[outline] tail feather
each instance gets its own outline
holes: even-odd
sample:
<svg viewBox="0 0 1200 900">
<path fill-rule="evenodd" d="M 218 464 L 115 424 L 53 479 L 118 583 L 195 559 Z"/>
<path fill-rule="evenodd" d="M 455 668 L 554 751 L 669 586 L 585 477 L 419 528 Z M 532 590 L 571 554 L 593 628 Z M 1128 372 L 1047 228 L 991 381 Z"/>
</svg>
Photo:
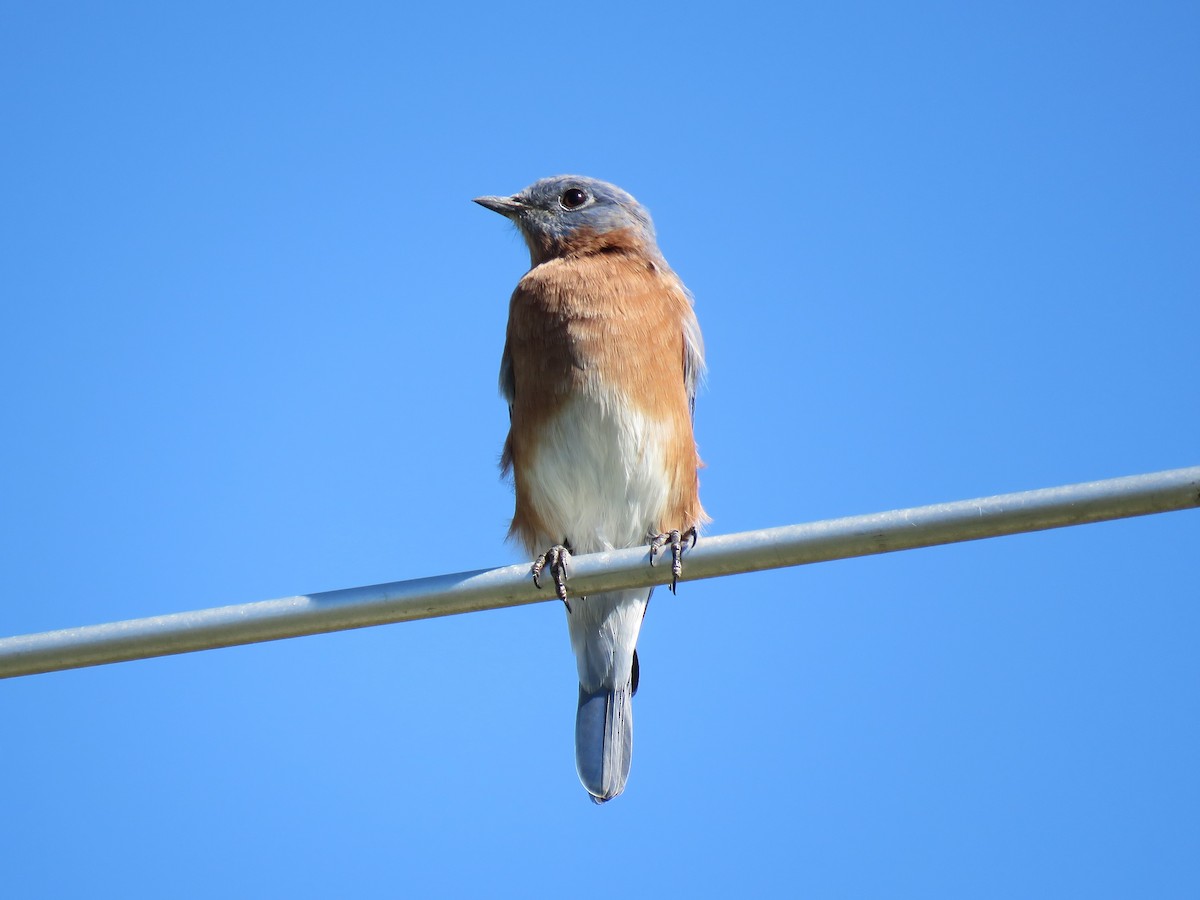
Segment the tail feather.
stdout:
<svg viewBox="0 0 1200 900">
<path fill-rule="evenodd" d="M 619 795 L 624 789 L 630 770 L 632 755 L 632 686 L 628 685 L 616 690 L 603 689 L 590 693 L 580 686 L 576 724 L 576 760 L 578 776 L 595 803 L 603 803 Z"/>
<path fill-rule="evenodd" d="M 640 673 L 635 649 L 650 590 L 641 589 L 593 595 L 573 600 L 568 613 L 568 622 L 579 675 L 579 695 L 576 723 L 576 761 L 579 778 L 595 802 L 602 803 L 619 795 L 624 788 L 629 774 L 632 755 L 632 697 L 637 688 Z"/>
</svg>

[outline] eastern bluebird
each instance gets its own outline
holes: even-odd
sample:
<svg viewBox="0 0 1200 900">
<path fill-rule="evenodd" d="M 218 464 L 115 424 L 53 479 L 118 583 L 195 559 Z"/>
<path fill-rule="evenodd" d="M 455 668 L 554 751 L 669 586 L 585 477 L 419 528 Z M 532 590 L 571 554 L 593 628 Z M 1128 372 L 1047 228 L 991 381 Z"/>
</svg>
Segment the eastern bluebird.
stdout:
<svg viewBox="0 0 1200 900">
<path fill-rule="evenodd" d="M 510 426 L 500 466 L 515 479 L 515 511 L 510 530 L 537 559 L 533 569 L 535 583 L 548 564 L 566 611 L 579 679 L 575 759 L 580 781 L 598 804 L 623 792 L 633 753 L 631 698 L 639 685 L 636 643 L 652 589 L 643 588 L 568 599 L 563 582 L 570 552 L 587 553 L 650 544 L 651 558 L 667 544 L 672 548 L 673 589 L 680 573 L 682 545 L 706 519 L 698 498 L 698 457 L 692 424 L 696 387 L 704 366 L 702 339 L 689 292 L 663 259 L 648 212 L 623 190 L 604 182 L 574 175 L 543 179 L 511 197 L 484 196 L 475 201 L 515 222 L 529 247 L 532 265 L 512 294 L 499 385 L 509 404 Z"/>
</svg>

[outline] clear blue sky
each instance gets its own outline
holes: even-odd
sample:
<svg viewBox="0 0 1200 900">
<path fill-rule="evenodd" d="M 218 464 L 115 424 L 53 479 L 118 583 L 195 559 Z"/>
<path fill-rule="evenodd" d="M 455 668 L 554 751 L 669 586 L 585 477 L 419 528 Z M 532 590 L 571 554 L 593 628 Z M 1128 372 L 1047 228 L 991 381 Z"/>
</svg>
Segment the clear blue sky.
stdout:
<svg viewBox="0 0 1200 900">
<path fill-rule="evenodd" d="M 285 4 L 8 4 L 0 15 L 0 261 L 5 435 L 0 447 L 2 633 L 15 634 L 519 562 L 503 539 L 512 498 L 495 469 L 507 417 L 495 387 L 508 295 L 528 260 L 511 226 L 469 200 L 569 171 L 616 181 L 650 207 L 667 258 L 695 293 L 711 370 L 696 410 L 714 534 L 1198 464 L 1200 459 L 1200 13 L 1194 3 L 805 4 L 783 13 L 753 6 Z M 6 897 L 429 896 L 1195 897 L 1200 891 L 1200 513 L 1176 514 L 698 583 L 655 597 L 643 632 L 635 759 L 627 794 L 602 809 L 589 804 L 573 773 L 575 684 L 563 613 L 557 603 L 20 679 L 0 684 L 5 779 L 0 829 Z"/>
</svg>

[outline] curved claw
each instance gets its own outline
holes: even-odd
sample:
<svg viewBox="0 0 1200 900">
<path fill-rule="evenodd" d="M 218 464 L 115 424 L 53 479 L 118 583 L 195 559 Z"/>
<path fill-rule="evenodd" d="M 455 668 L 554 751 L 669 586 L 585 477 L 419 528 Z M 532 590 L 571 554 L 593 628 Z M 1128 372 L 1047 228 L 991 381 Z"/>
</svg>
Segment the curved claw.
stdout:
<svg viewBox="0 0 1200 900">
<path fill-rule="evenodd" d="M 567 593 L 565 581 L 568 576 L 568 563 L 570 559 L 569 549 L 562 545 L 555 545 L 536 558 L 531 568 L 531 573 L 534 584 L 538 589 L 542 588 L 540 577 L 548 564 L 553 579 L 556 596 L 566 604 L 567 598 Z"/>
<path fill-rule="evenodd" d="M 697 529 L 693 526 L 682 532 L 675 530 L 658 534 L 650 542 L 650 563 L 654 567 L 657 554 L 666 546 L 670 545 L 672 556 L 672 578 L 670 589 L 674 595 L 677 591 L 677 583 L 682 574 L 682 558 L 684 541 L 690 538 L 690 549 L 695 547 L 698 538 Z"/>
</svg>

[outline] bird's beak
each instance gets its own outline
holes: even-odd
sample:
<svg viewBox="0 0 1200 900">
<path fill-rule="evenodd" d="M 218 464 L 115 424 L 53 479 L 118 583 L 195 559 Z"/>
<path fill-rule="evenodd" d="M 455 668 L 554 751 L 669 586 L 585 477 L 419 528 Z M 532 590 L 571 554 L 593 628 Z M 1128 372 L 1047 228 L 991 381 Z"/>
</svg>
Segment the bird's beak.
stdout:
<svg viewBox="0 0 1200 900">
<path fill-rule="evenodd" d="M 526 205 L 514 197 L 488 196 L 474 198 L 474 202 L 508 218 L 512 218 L 526 209 Z"/>
</svg>

